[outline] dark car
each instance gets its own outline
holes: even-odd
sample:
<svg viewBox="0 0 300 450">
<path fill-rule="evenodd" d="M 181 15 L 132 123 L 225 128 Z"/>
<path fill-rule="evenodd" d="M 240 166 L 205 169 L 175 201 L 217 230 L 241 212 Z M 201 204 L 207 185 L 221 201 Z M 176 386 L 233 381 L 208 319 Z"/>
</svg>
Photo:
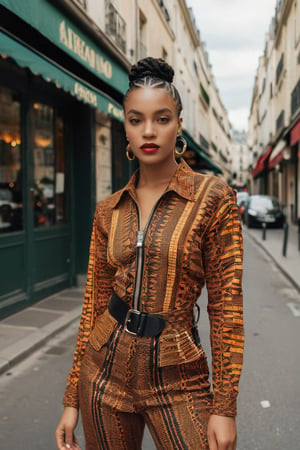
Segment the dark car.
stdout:
<svg viewBox="0 0 300 450">
<path fill-rule="evenodd" d="M 277 199 L 273 197 L 265 195 L 253 195 L 250 196 L 246 205 L 243 214 L 243 221 L 249 228 L 257 226 L 262 226 L 263 222 L 268 226 L 278 227 L 282 228 L 285 222 L 285 216 L 281 207 Z"/>
</svg>

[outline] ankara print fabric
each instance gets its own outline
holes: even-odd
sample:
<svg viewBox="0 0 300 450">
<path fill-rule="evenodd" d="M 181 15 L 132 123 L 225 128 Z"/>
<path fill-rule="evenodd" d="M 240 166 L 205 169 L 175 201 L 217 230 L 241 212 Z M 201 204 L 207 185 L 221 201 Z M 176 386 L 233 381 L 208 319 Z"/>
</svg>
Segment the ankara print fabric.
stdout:
<svg viewBox="0 0 300 450">
<path fill-rule="evenodd" d="M 159 201 L 146 232 L 143 260 L 143 273 L 139 309 L 150 313 L 163 315 L 168 322 L 159 339 L 159 365 L 163 367 L 191 362 L 203 356 L 203 348 L 192 338 L 193 308 L 206 282 L 208 293 L 208 309 L 211 328 L 211 339 L 213 359 L 213 403 L 211 413 L 233 417 L 236 413 L 236 400 L 243 356 L 242 270 L 242 240 L 235 195 L 230 187 L 218 177 L 194 173 L 185 162 L 181 161 L 166 191 Z M 78 384 L 81 362 L 89 339 L 93 339 L 93 330 L 100 326 L 103 330 L 99 349 L 107 340 L 118 324 L 107 312 L 107 307 L 112 290 L 125 301 L 132 305 L 135 283 L 137 233 L 139 222 L 135 188 L 138 175 L 137 171 L 125 187 L 98 204 L 96 210 L 91 241 L 86 290 L 73 366 L 69 376 L 64 401 L 65 406 L 79 407 Z"/>
</svg>

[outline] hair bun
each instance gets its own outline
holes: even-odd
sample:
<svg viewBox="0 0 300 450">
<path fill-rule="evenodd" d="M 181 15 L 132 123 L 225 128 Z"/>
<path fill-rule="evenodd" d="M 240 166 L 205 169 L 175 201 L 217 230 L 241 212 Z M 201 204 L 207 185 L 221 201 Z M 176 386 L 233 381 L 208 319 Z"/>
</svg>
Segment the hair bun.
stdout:
<svg viewBox="0 0 300 450">
<path fill-rule="evenodd" d="M 148 76 L 152 78 L 157 78 L 171 83 L 173 81 L 174 73 L 173 69 L 167 62 L 160 58 L 147 57 L 141 60 L 140 60 L 130 68 L 132 69 L 129 74 L 129 85 L 131 86 L 136 80 L 144 78 Z"/>
</svg>

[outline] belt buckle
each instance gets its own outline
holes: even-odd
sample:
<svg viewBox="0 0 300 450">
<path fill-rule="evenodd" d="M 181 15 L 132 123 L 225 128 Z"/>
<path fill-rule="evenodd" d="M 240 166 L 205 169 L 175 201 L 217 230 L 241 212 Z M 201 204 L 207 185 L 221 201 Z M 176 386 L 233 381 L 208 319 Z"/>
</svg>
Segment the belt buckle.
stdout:
<svg viewBox="0 0 300 450">
<path fill-rule="evenodd" d="M 127 326 L 128 323 L 130 323 L 130 317 L 132 313 L 139 315 L 141 315 L 141 311 L 137 310 L 133 308 L 134 309 L 129 309 L 127 312 L 124 323 L 124 327 L 125 331 L 132 335 L 137 336 L 137 333 L 135 332 L 130 331 Z"/>
</svg>

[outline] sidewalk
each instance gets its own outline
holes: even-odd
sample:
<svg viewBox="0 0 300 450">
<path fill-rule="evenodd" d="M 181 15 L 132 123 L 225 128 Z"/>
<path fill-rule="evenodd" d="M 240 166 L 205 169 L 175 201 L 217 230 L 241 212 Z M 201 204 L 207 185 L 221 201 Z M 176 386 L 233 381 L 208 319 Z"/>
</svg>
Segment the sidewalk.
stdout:
<svg viewBox="0 0 300 450">
<path fill-rule="evenodd" d="M 276 229 L 266 228 L 266 239 L 262 240 L 263 234 L 263 229 L 250 229 L 243 225 L 243 232 L 249 236 L 265 251 L 275 264 L 297 289 L 300 293 L 300 251 L 298 251 L 298 242 L 297 227 L 293 225 L 289 225 L 288 237 L 288 241 L 286 255 L 284 258 L 283 253 L 283 249 L 284 229 Z"/>
<path fill-rule="evenodd" d="M 25 309 L 6 318 L 0 322 L 0 337 L 1 341 L 0 358 L 0 374 L 7 371 L 14 365 L 24 359 L 44 344 L 56 334 L 64 329 L 73 322 L 79 322 L 84 294 L 84 288 L 75 288 L 67 289 L 45 299 Z M 283 230 L 273 229 L 267 229 L 266 234 L 266 241 L 262 240 L 262 229 L 247 229 L 245 226 L 243 232 L 249 236 L 263 249 L 297 289 L 300 293 L 300 253 L 298 249 L 297 227 L 290 227 L 289 232 L 289 238 L 286 257 L 282 257 L 283 239 Z"/>
<path fill-rule="evenodd" d="M 75 321 L 78 321 L 81 313 L 84 294 L 84 288 L 72 288 L 64 290 L 6 318 L 0 322 L 0 338 L 1 342 L 0 355 L 0 374 L 8 370 L 14 365 L 24 359 L 44 344 L 51 338 Z"/>
</svg>

